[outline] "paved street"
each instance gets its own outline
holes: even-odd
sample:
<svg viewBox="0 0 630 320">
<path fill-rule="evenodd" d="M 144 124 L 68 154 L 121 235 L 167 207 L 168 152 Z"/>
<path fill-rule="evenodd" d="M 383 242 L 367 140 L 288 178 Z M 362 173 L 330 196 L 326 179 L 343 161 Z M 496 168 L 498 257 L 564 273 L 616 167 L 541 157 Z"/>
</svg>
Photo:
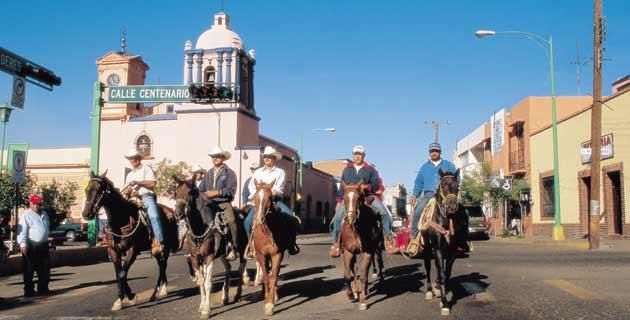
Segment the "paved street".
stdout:
<svg viewBox="0 0 630 320">
<path fill-rule="evenodd" d="M 449 318 L 462 319 L 625 319 L 630 312 L 630 294 L 627 289 L 630 285 L 630 253 L 611 250 L 591 252 L 559 247 L 526 245 L 519 243 L 482 241 L 475 243 L 475 250 L 469 258 L 458 260 L 455 265 L 452 283 L 453 297 L 456 301 Z M 139 304 L 116 313 L 109 311 L 116 292 L 111 265 L 107 262 L 91 266 L 58 268 L 53 270 L 51 287 L 58 294 L 42 299 L 21 299 L 21 276 L 14 276 L 0 280 L 0 319 L 76 319 L 80 316 L 127 319 L 198 319 L 199 293 L 188 277 L 183 257 L 178 255 L 169 260 L 169 295 L 156 303 L 146 303 L 155 279 L 156 265 L 145 253 L 133 267 L 130 273 L 132 290 L 141 294 Z M 356 304 L 350 304 L 342 293 L 341 268 L 340 260 L 335 260 L 332 267 L 326 255 L 328 247 L 327 239 L 301 239 L 302 254 L 286 259 L 282 271 L 279 293 L 280 299 L 274 319 L 349 319 L 382 318 L 397 319 L 440 318 L 437 301 L 425 301 L 420 286 L 425 282 L 424 269 L 419 260 L 407 260 L 399 256 L 386 259 L 387 275 L 385 283 L 371 290 L 368 311 L 359 312 Z M 260 289 L 248 286 L 242 302 L 219 307 L 219 292 L 214 295 L 212 317 L 218 319 L 263 319 Z M 220 287 L 220 275 L 215 281 L 217 292 Z"/>
</svg>

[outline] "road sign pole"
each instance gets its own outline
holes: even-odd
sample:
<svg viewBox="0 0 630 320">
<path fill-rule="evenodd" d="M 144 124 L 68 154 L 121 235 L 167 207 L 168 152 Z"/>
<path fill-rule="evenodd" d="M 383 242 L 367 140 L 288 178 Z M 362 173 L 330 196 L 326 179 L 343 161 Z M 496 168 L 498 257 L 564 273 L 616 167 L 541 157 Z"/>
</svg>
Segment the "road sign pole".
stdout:
<svg viewBox="0 0 630 320">
<path fill-rule="evenodd" d="M 100 81 L 96 81 L 94 85 L 93 94 L 93 98 L 92 125 L 91 151 L 90 162 L 90 170 L 95 174 L 99 174 L 99 160 L 101 119 L 102 95 L 103 87 Z M 98 215 L 95 218 L 88 221 L 88 246 L 95 246 L 98 239 Z"/>
</svg>

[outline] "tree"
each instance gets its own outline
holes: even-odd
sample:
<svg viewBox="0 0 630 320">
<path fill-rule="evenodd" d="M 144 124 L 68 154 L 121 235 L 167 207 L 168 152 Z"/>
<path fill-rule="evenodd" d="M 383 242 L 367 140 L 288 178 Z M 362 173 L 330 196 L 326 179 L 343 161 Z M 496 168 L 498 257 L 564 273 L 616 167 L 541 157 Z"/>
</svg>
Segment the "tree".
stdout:
<svg viewBox="0 0 630 320">
<path fill-rule="evenodd" d="M 5 172 L 0 175 L 0 215 L 9 215 L 9 212 L 16 206 L 15 191 L 15 187 L 11 180 L 11 176 Z M 18 206 L 23 208 L 28 206 L 28 198 L 33 192 L 36 182 L 32 175 L 27 172 L 24 183 L 19 186 L 20 191 L 18 200 L 17 202 Z"/>
<path fill-rule="evenodd" d="M 479 168 L 462 174 L 463 177 L 460 185 L 460 189 L 465 202 L 479 204 L 485 200 L 485 195 L 489 190 L 488 182 L 491 175 L 491 166 L 487 163 L 483 163 Z"/>
<path fill-rule="evenodd" d="M 160 162 L 155 170 L 156 174 L 156 184 L 155 191 L 158 196 L 173 198 L 174 197 L 175 189 L 177 184 L 175 178 L 183 180 L 190 176 L 191 167 L 184 162 L 181 161 L 174 164 L 169 160 L 165 159 Z"/>
<path fill-rule="evenodd" d="M 52 228 L 56 227 L 67 217 L 70 212 L 71 207 L 75 204 L 77 199 L 76 192 L 79 189 L 79 185 L 75 182 L 71 181 L 67 181 L 63 184 L 59 183 L 53 179 L 52 183 L 40 185 L 42 200 L 43 198 L 42 208 L 49 216 Z"/>
</svg>

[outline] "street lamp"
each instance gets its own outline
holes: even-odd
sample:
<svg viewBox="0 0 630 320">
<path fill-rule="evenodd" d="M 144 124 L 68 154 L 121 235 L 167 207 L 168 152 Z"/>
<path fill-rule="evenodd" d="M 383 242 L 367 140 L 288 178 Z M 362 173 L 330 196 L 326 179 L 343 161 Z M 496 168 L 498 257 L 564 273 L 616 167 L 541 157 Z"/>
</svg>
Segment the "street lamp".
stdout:
<svg viewBox="0 0 630 320">
<path fill-rule="evenodd" d="M 520 31 L 502 31 L 498 32 L 493 30 L 479 30 L 474 33 L 478 38 L 482 38 L 497 35 L 515 35 L 524 36 L 538 43 L 545 51 L 548 58 L 552 106 L 552 120 L 553 142 L 553 157 L 554 179 L 554 213 L 555 218 L 554 222 L 553 235 L 553 240 L 564 240 L 564 230 L 561 223 L 561 219 L 559 185 L 559 171 L 558 148 L 557 116 L 556 111 L 555 83 L 554 74 L 554 65 L 553 42 L 551 36 L 547 39 L 532 33 Z"/>
<path fill-rule="evenodd" d="M 299 194 L 301 198 L 301 194 L 303 191 L 303 147 L 304 133 L 301 133 L 300 138 L 299 162 Z M 336 128 L 317 128 L 310 130 L 313 132 L 327 132 L 332 133 L 336 132 Z"/>
<path fill-rule="evenodd" d="M 10 116 L 12 109 L 8 104 L 4 104 L 0 106 L 0 121 L 3 125 L 2 142 L 2 147 L 0 150 L 0 175 L 3 171 L 4 167 L 4 148 L 5 144 L 6 132 L 7 123 L 9 122 Z"/>
</svg>

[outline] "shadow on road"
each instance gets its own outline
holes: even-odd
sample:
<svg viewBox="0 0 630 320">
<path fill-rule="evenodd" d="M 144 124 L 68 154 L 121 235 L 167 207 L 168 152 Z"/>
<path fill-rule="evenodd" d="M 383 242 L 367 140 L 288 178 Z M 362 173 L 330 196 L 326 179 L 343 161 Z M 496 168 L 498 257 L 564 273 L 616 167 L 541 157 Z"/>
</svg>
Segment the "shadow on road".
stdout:
<svg viewBox="0 0 630 320">
<path fill-rule="evenodd" d="M 316 274 L 322 273 L 326 270 L 334 268 L 333 266 L 329 265 L 325 266 L 321 266 L 313 267 L 305 269 L 291 271 L 284 274 L 281 273 L 279 276 L 279 280 L 282 281 L 288 281 Z"/>
<path fill-rule="evenodd" d="M 388 299 L 410 292 L 419 292 L 422 280 L 427 279 L 424 273 L 419 271 L 420 263 L 413 264 L 400 266 L 385 269 L 385 277 L 383 282 L 378 281 L 374 282 L 368 293 L 368 299 L 378 295 L 385 295 L 370 303 L 370 305 L 373 305 Z"/>
<path fill-rule="evenodd" d="M 323 277 L 319 277 L 312 279 L 308 279 L 281 284 L 278 289 L 278 293 L 280 297 L 292 297 L 277 304 L 277 307 L 283 307 L 274 313 L 278 314 L 289 309 L 294 308 L 314 299 L 325 297 L 338 293 L 343 289 L 344 283 L 343 279 L 331 279 L 327 280 Z M 293 301 L 298 301 L 290 305 Z"/>
<path fill-rule="evenodd" d="M 450 278 L 449 289 L 452 293 L 451 304 L 452 306 L 456 305 L 458 301 L 470 296 L 481 293 L 486 292 L 490 284 L 483 280 L 489 279 L 486 275 L 481 274 L 477 272 L 475 272 L 465 275 L 460 275 Z"/>
</svg>

